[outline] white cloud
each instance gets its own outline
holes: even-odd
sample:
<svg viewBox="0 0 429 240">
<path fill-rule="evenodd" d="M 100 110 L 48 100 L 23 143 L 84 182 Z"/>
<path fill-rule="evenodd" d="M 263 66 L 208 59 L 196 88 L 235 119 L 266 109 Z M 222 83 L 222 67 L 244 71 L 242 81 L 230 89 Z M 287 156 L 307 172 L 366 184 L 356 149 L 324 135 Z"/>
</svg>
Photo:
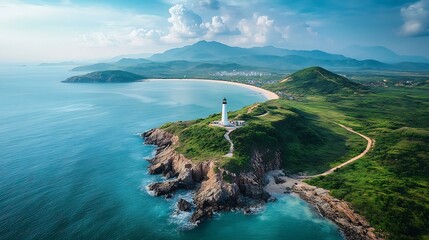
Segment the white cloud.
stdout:
<svg viewBox="0 0 429 240">
<path fill-rule="evenodd" d="M 132 47 L 147 47 L 148 49 L 152 46 L 157 44 L 157 43 L 164 34 L 162 31 L 152 29 L 136 28 L 127 28 L 122 31 L 96 32 L 85 34 L 84 33 L 81 37 L 86 46 L 91 47 L 97 48 L 118 47 L 125 46 Z"/>
<path fill-rule="evenodd" d="M 69 2 L 54 5 L 48 4 L 32 4 L 13 1 L 1 1 L 0 6 L 0 61 L 55 61 L 75 59 L 91 59 L 135 52 L 152 52 L 158 50 L 163 50 L 168 47 L 154 43 L 161 30 L 152 30 L 166 28 L 168 25 L 165 19 L 154 15 L 146 15 L 124 10 L 107 7 L 89 5 L 85 6 L 74 5 Z M 141 30 L 143 25 L 146 30 Z"/>
<path fill-rule="evenodd" d="M 408 36 L 422 36 L 429 35 L 429 0 L 421 0 L 407 7 L 401 8 L 401 14 L 403 18 L 404 22 L 401 29 L 401 34 Z"/>
<path fill-rule="evenodd" d="M 206 30 L 203 23 L 202 24 L 202 19 L 199 15 L 188 9 L 182 4 L 176 4 L 169 9 L 170 17 L 168 21 L 171 25 L 170 29 L 169 34 L 161 38 L 167 42 L 180 42 L 184 40 L 201 37 L 205 34 Z"/>
<path fill-rule="evenodd" d="M 284 14 L 289 8 L 277 9 L 267 4 L 268 0 L 250 0 L 246 1 L 232 0 L 163 0 L 172 4 L 168 11 L 170 14 L 169 18 L 158 16 L 138 13 L 138 9 L 128 10 L 110 7 L 106 5 L 77 5 L 71 1 L 66 0 L 59 4 L 31 4 L 13 0 L 0 0 L 0 61 L 11 59 L 35 59 L 39 61 L 50 61 L 74 59 L 92 59 L 130 53 L 157 52 L 195 42 L 199 40 L 212 40 L 243 47 L 257 46 L 272 44 L 278 46 L 289 46 L 295 42 L 301 44 L 306 41 L 316 41 L 312 35 L 323 34 L 318 22 L 309 20 L 307 16 L 301 16 L 290 14 Z"/>
<path fill-rule="evenodd" d="M 268 43 L 274 41 L 287 38 L 288 33 L 285 32 L 289 30 L 287 26 L 283 28 L 275 25 L 275 21 L 267 16 L 265 15 L 260 16 L 255 13 L 251 19 L 241 19 L 238 23 L 238 30 L 240 31 L 240 35 L 235 39 L 235 43 L 238 44 L 263 45 Z"/>
<path fill-rule="evenodd" d="M 211 22 L 205 23 L 205 28 L 207 28 L 207 35 L 204 37 L 209 38 L 211 38 L 221 35 L 233 34 L 232 33 L 229 28 L 225 22 L 224 17 L 218 16 L 213 16 L 211 20 Z"/>
</svg>

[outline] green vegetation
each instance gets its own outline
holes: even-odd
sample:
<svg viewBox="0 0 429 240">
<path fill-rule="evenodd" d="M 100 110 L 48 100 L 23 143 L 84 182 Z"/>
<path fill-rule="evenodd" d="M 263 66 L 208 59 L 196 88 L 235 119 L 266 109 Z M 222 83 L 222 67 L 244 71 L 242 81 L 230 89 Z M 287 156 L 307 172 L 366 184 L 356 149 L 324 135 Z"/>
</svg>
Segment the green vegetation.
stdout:
<svg viewBox="0 0 429 240">
<path fill-rule="evenodd" d="M 139 58 L 132 59 L 124 58 L 116 62 L 102 63 L 76 67 L 73 71 L 93 71 L 120 70 L 142 75 L 146 78 L 184 78 L 215 79 L 242 82 L 260 86 L 277 82 L 290 72 L 312 66 L 318 66 L 348 73 L 354 71 L 361 75 L 364 71 L 372 74 L 376 71 L 399 73 L 410 71 L 427 74 L 429 67 L 429 63 L 405 62 L 394 64 L 388 64 L 373 60 L 365 60 L 361 61 L 336 54 L 332 54 L 317 50 L 308 51 L 304 50 L 292 50 L 277 48 L 272 46 L 248 48 L 231 47 L 217 42 L 201 41 L 195 44 L 179 48 L 171 49 L 160 54 L 156 54 L 147 59 Z M 312 83 L 303 87 L 313 87 Z M 280 83 L 277 87 L 283 88 Z M 298 86 L 295 90 L 299 90 Z"/>
<path fill-rule="evenodd" d="M 261 104 L 249 114 L 245 114 L 238 117 L 247 121 L 247 126 L 238 129 L 231 133 L 231 138 L 235 145 L 235 161 L 231 162 L 225 167 L 230 167 L 236 171 L 241 167 L 248 168 L 250 159 L 255 152 L 259 152 L 264 161 L 272 161 L 278 153 L 283 167 L 283 168 L 290 172 L 300 172 L 304 171 L 310 174 L 317 173 L 327 170 L 333 166 L 346 160 L 353 155 L 362 151 L 365 147 L 365 141 L 360 137 L 350 133 L 333 123 L 320 118 L 315 115 L 309 114 L 302 111 L 289 105 L 289 101 L 283 100 L 273 100 Z M 266 115 L 260 115 L 266 113 Z"/>
<path fill-rule="evenodd" d="M 103 71 L 93 72 L 83 75 L 70 77 L 63 81 L 63 82 L 72 83 L 89 83 L 87 82 L 96 83 L 113 83 L 130 82 L 134 82 L 140 80 L 144 78 L 143 76 L 139 75 L 129 72 L 117 70 L 106 70 L 108 71 Z"/>
<path fill-rule="evenodd" d="M 198 161 L 215 160 L 219 159 L 229 151 L 229 142 L 222 136 L 226 133 L 225 129 L 219 127 L 209 126 L 209 123 L 215 119 L 217 115 L 213 115 L 206 119 L 201 119 L 193 121 L 184 122 L 168 123 L 162 126 L 160 128 L 178 136 L 179 136 L 180 144 L 176 150 L 194 161 Z"/>
<path fill-rule="evenodd" d="M 368 219 L 373 226 L 387 234 L 389 239 L 425 239 L 429 237 L 429 128 L 429 88 L 425 86 L 417 87 L 395 87 L 373 88 L 367 94 L 358 94 L 310 95 L 298 101 L 290 101 L 288 105 L 327 120 L 342 123 L 376 140 L 375 148 L 368 155 L 352 164 L 336 171 L 330 175 L 309 180 L 310 184 L 331 190 L 334 196 L 350 202 L 356 210 Z"/>
<path fill-rule="evenodd" d="M 406 86 L 393 84 L 381 87 L 370 86 L 366 89 L 338 75 L 334 75 L 319 68 L 311 68 L 292 75 L 296 78 L 296 84 L 291 81 L 285 82 L 285 90 L 280 83 L 267 88 L 290 92 L 299 95 L 298 101 L 274 100 L 259 104 L 250 111 L 248 107 L 229 114 L 230 118 L 246 120 L 247 125 L 232 132 L 230 136 L 235 145 L 234 158 L 222 157 L 228 152 L 229 144 L 223 137 L 225 130 L 207 126 L 211 121 L 220 119 L 220 115 L 213 115 L 205 119 L 167 124 L 162 128 L 180 136 L 181 143 L 177 150 L 196 161 L 211 159 L 217 160 L 219 166 L 237 172 L 250 169 L 250 159 L 257 151 L 266 163 L 279 156 L 285 170 L 292 173 L 306 171 L 310 174 L 322 172 L 360 153 L 365 147 L 366 141 L 360 137 L 345 130 L 333 122 L 341 123 L 376 140 L 375 148 L 361 159 L 329 175 L 308 180 L 310 184 L 331 190 L 332 194 L 336 197 L 350 202 L 355 210 L 367 218 L 372 225 L 386 235 L 388 239 L 429 239 L 429 87 L 423 74 L 415 78 L 420 84 Z M 354 79 L 367 83 L 380 76 L 355 75 Z M 400 83 L 402 74 L 389 77 Z M 310 88 L 312 91 L 304 91 L 300 88 Z M 411 76 L 403 76 L 409 81 Z"/>
<path fill-rule="evenodd" d="M 362 151 L 365 147 L 365 140 L 356 135 L 350 133 L 333 123 L 289 106 L 289 101 L 283 100 L 274 100 L 259 104 L 248 113 L 248 107 L 238 111 L 229 113 L 230 118 L 245 120 L 247 125 L 237 129 L 230 134 L 235 149 L 233 158 L 222 157 L 229 151 L 229 144 L 223 136 L 226 132 L 223 128 L 209 126 L 210 122 L 221 119 L 219 115 L 213 115 L 205 119 L 187 122 L 168 123 L 160 128 L 179 136 L 180 144 L 177 150 L 194 161 L 210 160 L 218 160 L 220 166 L 234 172 L 245 171 L 251 169 L 250 160 L 257 151 L 265 162 L 272 161 L 276 156 L 280 157 L 281 163 L 284 168 L 291 172 L 307 171 L 311 174 L 324 171 L 346 160 Z"/>
<path fill-rule="evenodd" d="M 276 92 L 280 92 L 291 93 L 294 95 L 300 95 L 331 94 L 335 93 L 352 94 L 365 88 L 362 85 L 352 81 L 342 76 L 335 74 L 320 67 L 311 67 L 299 71 L 290 75 L 285 79 L 275 84 L 265 86 L 271 90 Z"/>
</svg>

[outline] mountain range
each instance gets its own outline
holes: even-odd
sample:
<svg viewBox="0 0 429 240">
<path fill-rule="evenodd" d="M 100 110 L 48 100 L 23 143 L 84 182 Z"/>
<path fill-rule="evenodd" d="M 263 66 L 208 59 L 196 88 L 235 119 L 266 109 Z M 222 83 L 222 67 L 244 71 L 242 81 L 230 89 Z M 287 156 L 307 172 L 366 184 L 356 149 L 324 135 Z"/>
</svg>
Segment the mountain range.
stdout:
<svg viewBox="0 0 429 240">
<path fill-rule="evenodd" d="M 237 66 L 237 70 L 249 71 L 256 70 L 266 70 L 270 72 L 282 73 L 289 72 L 308 67 L 317 66 L 337 71 L 351 70 L 355 71 L 368 70 L 411 71 L 429 71 L 429 60 L 422 57 L 402 56 L 396 54 L 387 49 L 381 48 L 375 48 L 380 51 L 371 51 L 372 48 L 354 48 L 355 55 L 361 50 L 362 57 L 367 51 L 367 55 L 383 59 L 390 59 L 390 63 L 380 61 L 372 59 L 360 60 L 342 55 L 329 53 L 318 50 L 291 50 L 279 48 L 272 46 L 244 48 L 230 46 L 217 42 L 200 41 L 195 44 L 168 50 L 162 53 L 155 54 L 148 58 L 123 58 L 116 62 L 102 63 L 78 67 L 72 70 L 81 71 L 123 70 L 147 75 L 146 72 L 155 73 L 171 72 L 173 75 L 175 70 L 179 76 L 192 75 L 185 72 L 200 71 L 205 71 L 199 67 L 208 67 L 201 64 L 212 64 L 211 70 L 216 71 L 224 71 L 223 66 L 234 64 Z M 392 63 L 401 59 L 410 60 Z M 410 61 L 412 60 L 421 60 L 418 62 Z M 186 68 L 177 67 L 178 65 Z"/>
<path fill-rule="evenodd" d="M 320 60 L 344 60 L 349 59 L 342 55 L 328 53 L 318 50 L 291 50 L 279 48 L 272 46 L 246 48 L 234 47 L 213 41 L 210 42 L 206 41 L 199 41 L 197 43 L 180 48 L 176 48 L 168 50 L 162 53 L 152 55 L 149 59 L 155 61 L 169 61 L 176 60 L 199 61 L 209 61 L 230 60 L 235 58 L 253 56 L 275 56 L 279 57 L 290 56 L 296 56 Z"/>
</svg>

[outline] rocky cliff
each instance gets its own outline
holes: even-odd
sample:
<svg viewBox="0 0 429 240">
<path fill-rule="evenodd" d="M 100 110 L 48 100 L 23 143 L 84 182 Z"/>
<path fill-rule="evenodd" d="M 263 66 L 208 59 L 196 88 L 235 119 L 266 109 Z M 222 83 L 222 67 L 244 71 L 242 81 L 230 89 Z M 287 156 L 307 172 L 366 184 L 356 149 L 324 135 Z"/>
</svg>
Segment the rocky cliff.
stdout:
<svg viewBox="0 0 429 240">
<path fill-rule="evenodd" d="M 148 186 L 149 190 L 156 196 L 166 195 L 171 194 L 178 189 L 195 189 L 194 199 L 195 210 L 191 218 L 192 222 L 197 223 L 212 216 L 214 212 L 236 209 L 244 209 L 247 213 L 250 206 L 260 204 L 267 200 L 271 196 L 263 190 L 263 179 L 265 172 L 280 168 L 280 156 L 276 152 L 273 160 L 265 161 L 264 156 L 268 155 L 268 151 L 263 152 L 255 150 L 251 160 L 253 170 L 247 172 L 233 173 L 219 167 L 215 161 L 193 162 L 174 150 L 179 143 L 179 138 L 161 129 L 153 129 L 142 134 L 145 140 L 145 144 L 157 145 L 158 147 L 154 158 L 150 159 L 149 174 L 161 174 L 166 177 L 165 181 L 153 183 Z"/>
<path fill-rule="evenodd" d="M 375 231 L 365 219 L 353 210 L 347 202 L 335 198 L 330 195 L 328 190 L 323 189 L 300 182 L 293 187 L 293 191 L 299 195 L 303 199 L 315 207 L 323 216 L 328 218 L 335 222 L 341 229 L 348 240 L 381 240 L 382 238 L 376 235 Z"/>
<path fill-rule="evenodd" d="M 219 167 L 215 161 L 193 162 L 174 150 L 179 144 L 179 137 L 161 129 L 153 129 L 142 134 L 146 144 L 156 145 L 158 147 L 154 158 L 150 159 L 149 174 L 161 174 L 166 177 L 165 181 L 153 183 L 148 186 L 149 190 L 156 196 L 168 195 L 173 194 L 178 189 L 195 189 L 193 200 L 194 210 L 191 220 L 194 224 L 211 217 L 216 212 L 237 209 L 243 209 L 245 213 L 249 212 L 250 207 L 266 202 L 270 196 L 264 189 L 265 181 L 269 171 L 280 169 L 280 154 L 276 150 L 273 155 L 269 150 L 254 150 L 251 159 L 252 171 L 233 173 Z M 311 186 L 296 179 L 288 178 L 281 174 L 270 184 L 290 186 L 295 193 L 315 207 L 324 216 L 335 222 L 342 230 L 347 239 L 356 240 L 378 240 L 382 239 L 362 216 L 354 212 L 348 203 L 332 197 L 327 190 Z M 179 209 L 190 210 L 191 206 L 187 203 L 178 201 Z M 289 192 L 283 190 L 280 192 Z"/>
</svg>

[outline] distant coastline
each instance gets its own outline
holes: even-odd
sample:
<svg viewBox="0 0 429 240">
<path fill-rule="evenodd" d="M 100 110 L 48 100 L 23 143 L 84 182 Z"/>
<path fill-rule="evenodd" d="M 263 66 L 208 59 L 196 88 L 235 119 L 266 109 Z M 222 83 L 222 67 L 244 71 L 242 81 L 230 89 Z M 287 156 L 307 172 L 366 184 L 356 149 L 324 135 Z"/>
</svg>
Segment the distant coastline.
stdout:
<svg viewBox="0 0 429 240">
<path fill-rule="evenodd" d="M 225 80 L 220 80 L 200 79 L 145 79 L 145 81 L 159 81 L 168 80 L 187 81 L 193 81 L 219 83 L 227 84 L 232 85 L 238 86 L 252 90 L 257 92 L 263 95 L 268 100 L 279 99 L 280 97 L 275 93 L 259 87 L 247 84 L 235 82 L 233 82 Z"/>
</svg>

